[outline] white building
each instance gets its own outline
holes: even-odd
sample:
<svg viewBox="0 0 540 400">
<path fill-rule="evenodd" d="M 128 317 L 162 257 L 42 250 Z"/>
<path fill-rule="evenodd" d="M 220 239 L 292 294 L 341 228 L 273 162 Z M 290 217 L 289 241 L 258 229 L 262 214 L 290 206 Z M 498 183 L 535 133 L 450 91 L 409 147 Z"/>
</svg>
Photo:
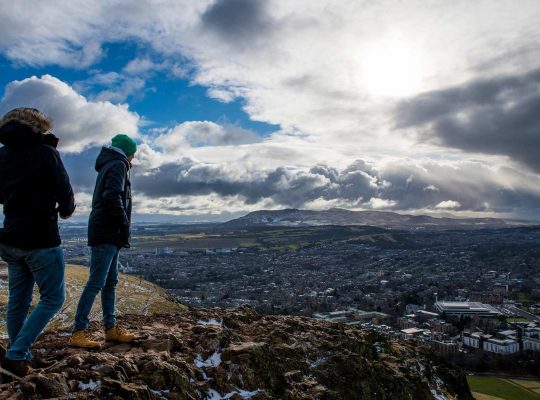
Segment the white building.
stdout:
<svg viewBox="0 0 540 400">
<path fill-rule="evenodd" d="M 511 339 L 499 339 L 491 338 L 483 342 L 483 350 L 496 353 L 500 353 L 507 354 L 514 353 L 519 351 L 519 345 L 518 341 Z"/>
<path fill-rule="evenodd" d="M 470 347 L 479 348 L 486 351 L 503 354 L 507 354 L 514 353 L 519 351 L 519 343 L 517 340 L 509 338 L 500 339 L 496 338 L 491 335 L 487 335 L 480 332 L 470 333 L 463 332 L 463 344 Z"/>
<path fill-rule="evenodd" d="M 497 317 L 502 313 L 494 307 L 490 305 L 477 302 L 467 302 L 445 301 L 435 301 L 435 307 L 438 312 L 448 315 L 469 316 L 473 316 L 477 315 L 481 317 Z"/>
<path fill-rule="evenodd" d="M 540 351 L 540 339 L 538 339 L 530 337 L 524 337 L 523 340 L 523 350 L 527 350 Z"/>
<path fill-rule="evenodd" d="M 463 344 L 467 346 L 476 348 L 480 348 L 480 343 L 481 341 L 492 337 L 491 335 L 484 335 L 484 334 L 480 332 L 470 333 L 464 332 L 463 335 Z"/>
</svg>

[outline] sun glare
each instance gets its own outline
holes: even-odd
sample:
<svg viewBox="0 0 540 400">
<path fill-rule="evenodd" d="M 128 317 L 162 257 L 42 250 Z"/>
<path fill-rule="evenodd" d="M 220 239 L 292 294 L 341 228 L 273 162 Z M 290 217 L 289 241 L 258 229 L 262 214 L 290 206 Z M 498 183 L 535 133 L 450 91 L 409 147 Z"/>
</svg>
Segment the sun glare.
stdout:
<svg viewBox="0 0 540 400">
<path fill-rule="evenodd" d="M 422 64 L 420 51 L 403 40 L 388 40 L 372 44 L 366 47 L 361 56 L 361 78 L 363 86 L 373 95 L 395 97 L 403 97 L 411 95 L 419 91 L 422 79 Z"/>
</svg>

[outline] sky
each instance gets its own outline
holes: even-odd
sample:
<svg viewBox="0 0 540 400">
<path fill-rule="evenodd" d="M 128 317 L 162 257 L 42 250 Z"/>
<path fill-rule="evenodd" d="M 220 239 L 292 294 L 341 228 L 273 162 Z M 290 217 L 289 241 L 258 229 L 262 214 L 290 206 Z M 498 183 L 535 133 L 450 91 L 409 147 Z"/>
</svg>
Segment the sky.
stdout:
<svg viewBox="0 0 540 400">
<path fill-rule="evenodd" d="M 0 0 L 0 115 L 18 106 L 36 107 L 52 117 L 60 151 L 75 190 L 79 219 L 88 216 L 95 177 L 94 158 L 116 133 L 130 134 L 139 142 L 131 178 L 136 219 L 159 221 L 224 221 L 255 210 L 283 208 L 377 210 L 416 214 L 492 217 L 540 220 L 540 4 L 537 0 L 429 0 L 354 0 L 208 0 L 68 1 Z"/>
</svg>

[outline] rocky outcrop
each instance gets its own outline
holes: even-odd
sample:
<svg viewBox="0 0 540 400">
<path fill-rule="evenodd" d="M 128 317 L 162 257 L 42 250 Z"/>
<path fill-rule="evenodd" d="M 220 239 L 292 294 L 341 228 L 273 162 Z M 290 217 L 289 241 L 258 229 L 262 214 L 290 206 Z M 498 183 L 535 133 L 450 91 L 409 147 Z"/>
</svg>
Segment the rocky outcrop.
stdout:
<svg viewBox="0 0 540 400">
<path fill-rule="evenodd" d="M 35 346 L 36 364 L 42 368 L 18 382 L 0 384 L 0 399 L 40 398 L 115 399 L 251 399 L 255 400 L 272 399 L 298 400 L 303 399 L 464 399 L 472 399 L 464 374 L 423 351 L 404 344 L 388 342 L 378 335 L 358 328 L 329 323 L 309 318 L 285 316 L 261 316 L 246 306 L 232 310 L 215 309 L 193 310 L 180 314 L 148 316 L 129 315 L 122 318 L 121 323 L 135 333 L 137 338 L 133 344 L 105 344 L 101 351 L 86 351 L 67 347 L 68 333 L 60 330 L 46 332 Z M 97 337 L 103 338 L 103 333 L 94 325 Z"/>
</svg>

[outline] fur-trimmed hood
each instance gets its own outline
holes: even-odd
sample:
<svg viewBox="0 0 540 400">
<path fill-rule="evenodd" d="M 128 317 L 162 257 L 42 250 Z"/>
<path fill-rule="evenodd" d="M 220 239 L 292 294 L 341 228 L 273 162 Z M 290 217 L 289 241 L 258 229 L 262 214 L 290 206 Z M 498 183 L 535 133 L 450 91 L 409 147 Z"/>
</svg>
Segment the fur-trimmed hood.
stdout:
<svg viewBox="0 0 540 400">
<path fill-rule="evenodd" d="M 0 122 L 0 143 L 7 145 L 26 145 L 38 143 L 43 143 L 43 135 L 49 133 L 52 128 L 52 120 L 36 109 L 30 108 L 17 108 L 7 113 Z"/>
<path fill-rule="evenodd" d="M 8 145 L 23 146 L 35 144 L 43 143 L 43 134 L 33 131 L 29 126 L 16 121 L 12 121 L 0 127 L 0 143 L 4 145 Z"/>
</svg>

